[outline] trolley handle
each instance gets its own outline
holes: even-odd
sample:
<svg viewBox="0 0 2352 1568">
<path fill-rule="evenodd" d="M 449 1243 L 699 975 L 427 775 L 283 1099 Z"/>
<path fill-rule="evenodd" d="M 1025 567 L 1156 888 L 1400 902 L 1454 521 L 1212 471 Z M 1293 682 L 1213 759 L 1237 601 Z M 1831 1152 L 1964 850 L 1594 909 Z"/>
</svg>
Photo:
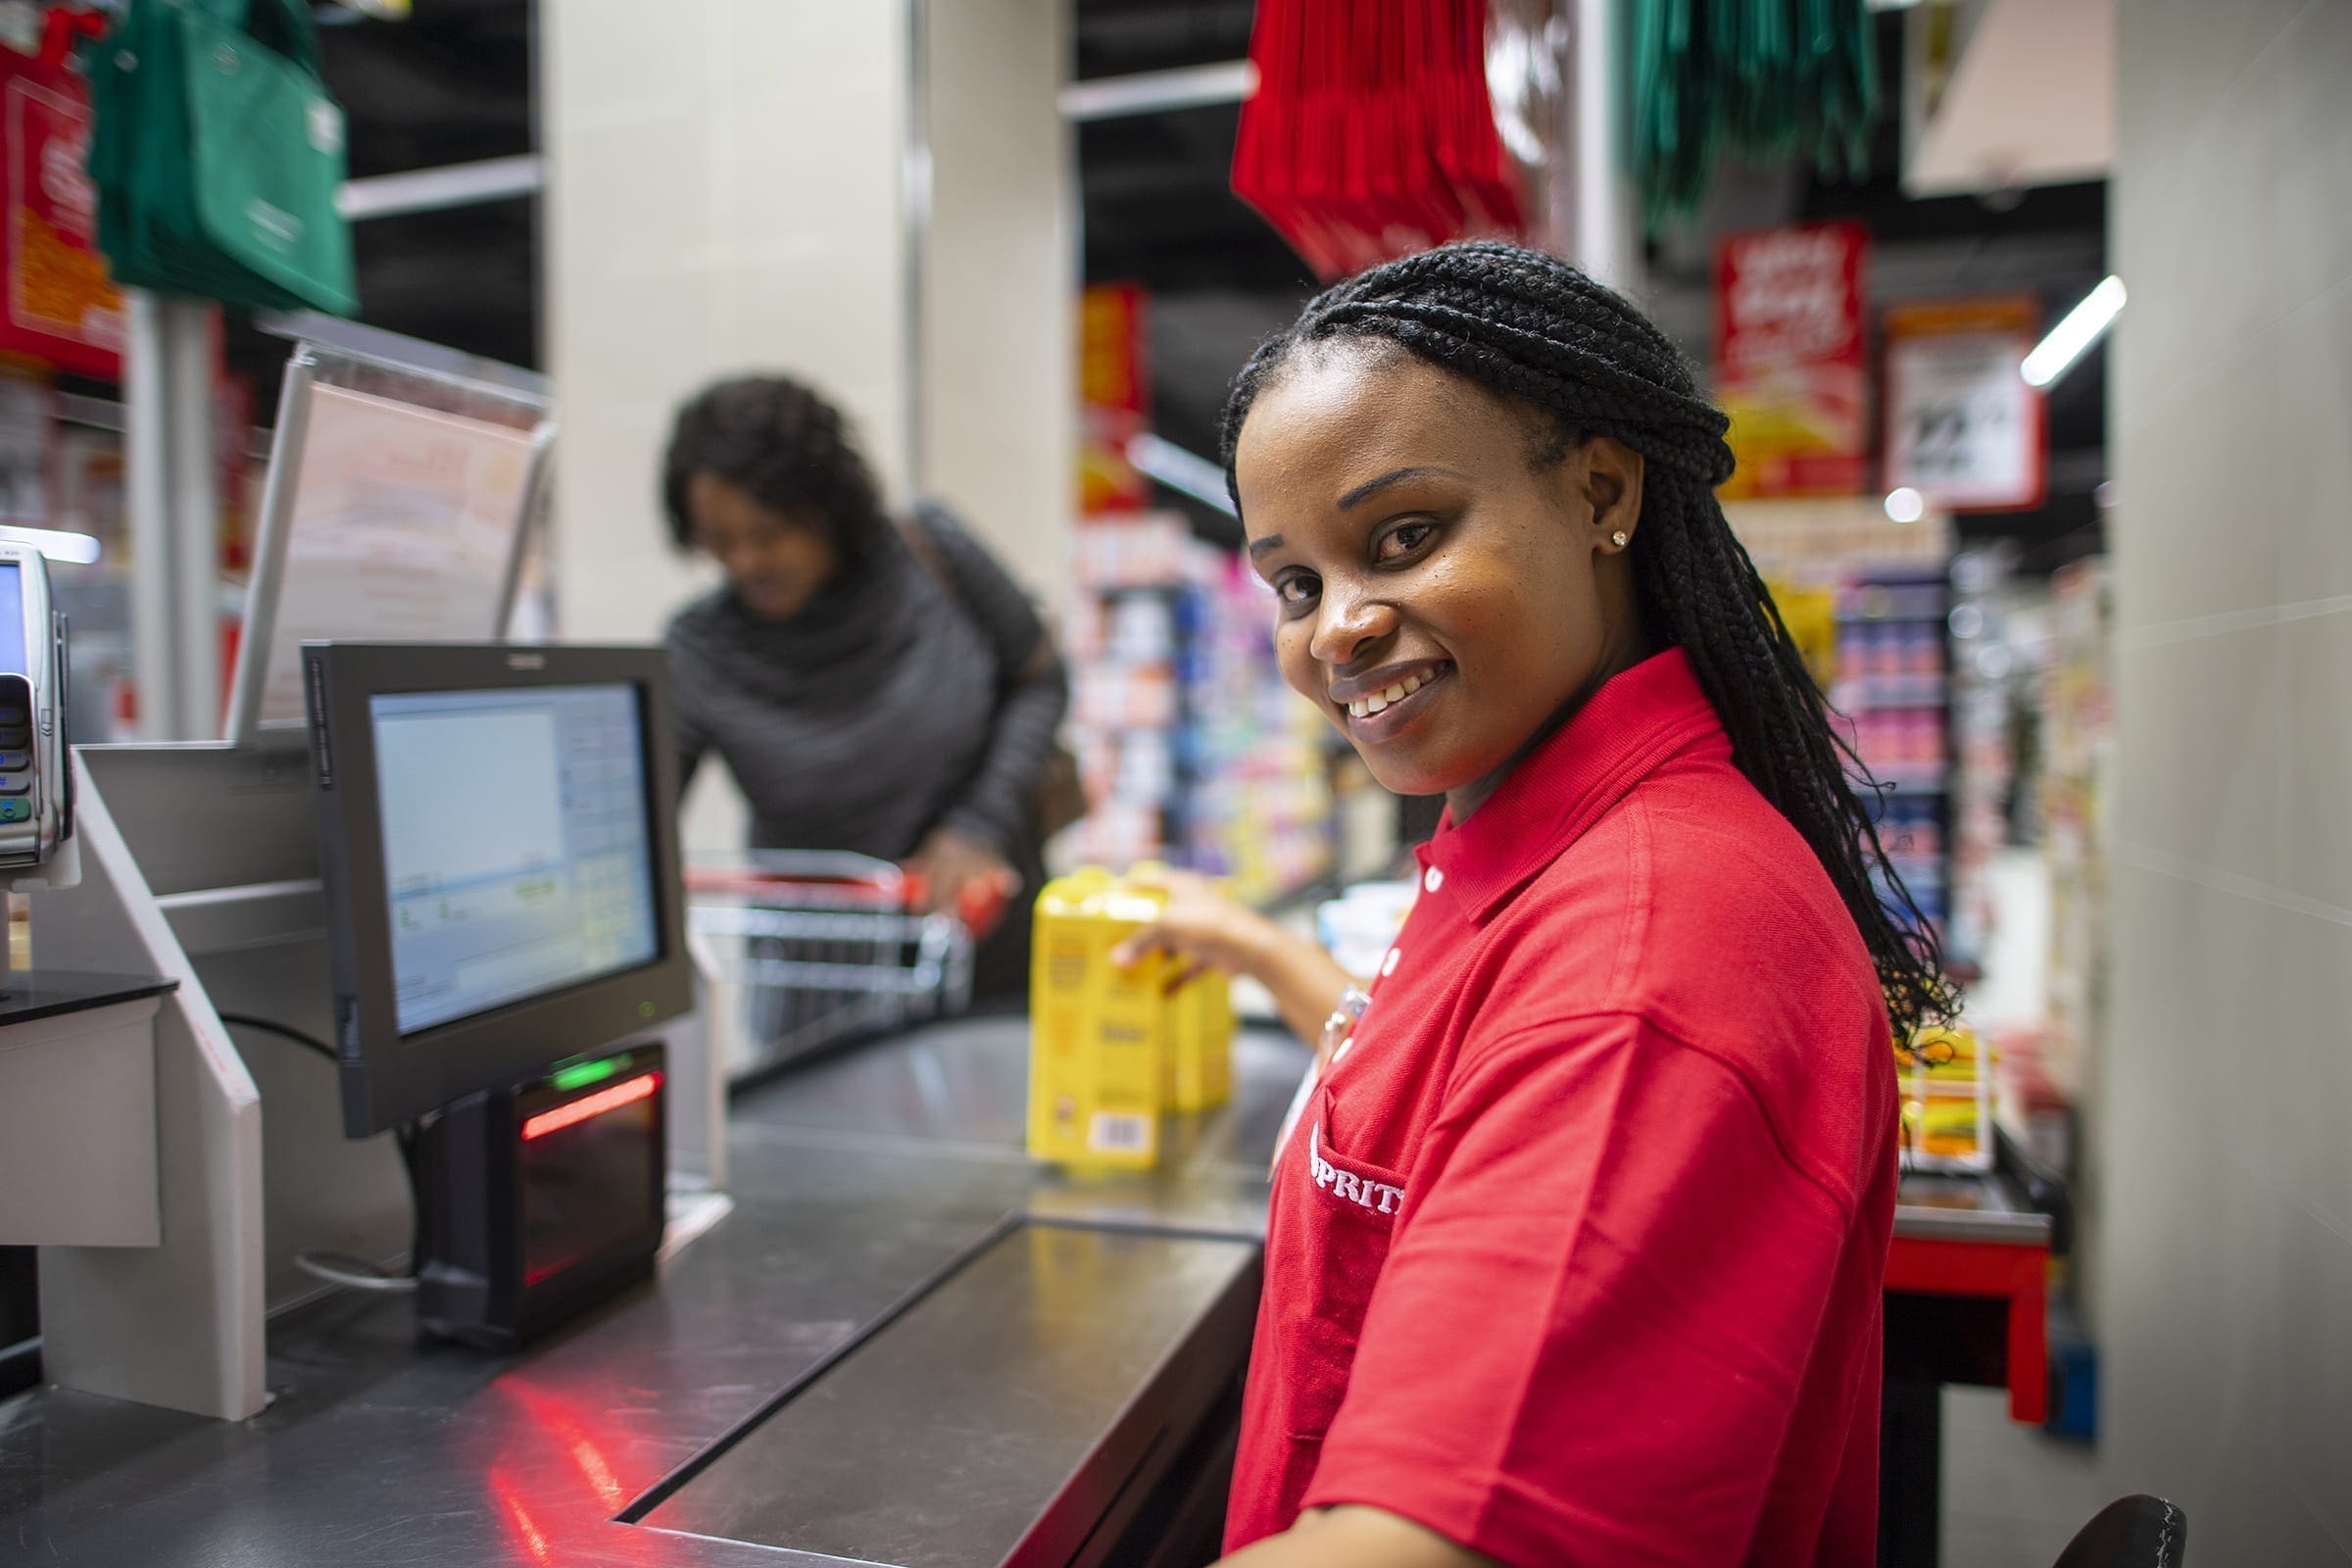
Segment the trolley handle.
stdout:
<svg viewBox="0 0 2352 1568">
<path fill-rule="evenodd" d="M 843 852 L 753 851 L 736 862 L 686 867 L 682 881 L 689 894 L 773 899 L 797 891 L 816 893 L 822 902 L 906 907 L 921 895 L 908 889 L 908 874 L 890 861 Z"/>
<path fill-rule="evenodd" d="M 752 852 L 741 864 L 688 867 L 683 878 L 686 891 L 694 895 L 747 898 L 758 902 L 854 906 L 917 910 L 929 903 L 929 882 L 922 873 L 886 861 L 845 853 L 815 852 Z M 959 891 L 952 913 L 976 937 L 986 935 L 1003 919 L 1016 887 L 1000 879 L 968 883 Z"/>
</svg>

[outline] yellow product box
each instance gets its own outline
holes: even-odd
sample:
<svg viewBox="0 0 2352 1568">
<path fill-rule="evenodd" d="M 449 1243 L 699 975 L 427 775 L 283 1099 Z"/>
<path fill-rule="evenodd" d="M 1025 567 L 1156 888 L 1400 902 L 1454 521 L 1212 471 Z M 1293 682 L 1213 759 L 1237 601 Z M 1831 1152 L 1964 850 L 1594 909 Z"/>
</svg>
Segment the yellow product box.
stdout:
<svg viewBox="0 0 2352 1568">
<path fill-rule="evenodd" d="M 1107 871 L 1086 870 L 1047 883 L 1035 906 L 1027 1152 L 1037 1159 L 1083 1166 L 1147 1169 L 1157 1163 L 1160 1117 L 1167 1104 L 1167 1057 L 1172 1048 L 1164 989 L 1170 961 L 1162 955 L 1124 971 L 1110 961 L 1112 949 L 1154 916 L 1157 903 L 1129 894 Z"/>
<path fill-rule="evenodd" d="M 1157 917 L 1164 897 L 1154 889 L 1089 868 L 1048 883 L 1036 902 L 1027 1150 L 1034 1158 L 1081 1167 L 1147 1170 L 1158 1161 L 1161 1116 L 1173 1111 L 1204 1108 L 1229 1098 L 1233 1018 L 1224 978 L 1205 976 L 1169 995 L 1175 961 L 1161 954 L 1123 970 L 1109 956 L 1118 944 Z"/>
<path fill-rule="evenodd" d="M 1944 1027 L 1920 1029 L 1907 1048 L 1897 1050 L 1902 1095 L 1903 1143 L 1907 1160 L 1914 1169 L 1974 1170 L 1989 1168 L 1993 1158 L 1991 1110 L 1995 1053 L 1967 1030 Z"/>
<path fill-rule="evenodd" d="M 1950 1085 L 1974 1082 L 1981 1076 L 1983 1052 L 1976 1036 L 1965 1030 L 1933 1025 L 1917 1030 L 1908 1049 L 1897 1047 L 1898 1063 L 1906 1071 L 1925 1069 L 1936 1084 Z"/>
<path fill-rule="evenodd" d="M 1915 1155 L 1925 1155 L 1936 1159 L 1968 1162 L 1989 1155 L 1984 1140 L 1984 1114 L 1979 1099 L 1973 1095 L 1935 1094 L 1905 1099 L 1902 1106 L 1908 1147 Z"/>
<path fill-rule="evenodd" d="M 1223 1104 L 1231 1098 L 1232 1051 L 1236 1023 L 1226 976 L 1212 972 L 1197 977 L 1168 1000 L 1174 1013 L 1173 1048 L 1167 1054 L 1168 1099 L 1178 1112 L 1196 1112 Z"/>
</svg>

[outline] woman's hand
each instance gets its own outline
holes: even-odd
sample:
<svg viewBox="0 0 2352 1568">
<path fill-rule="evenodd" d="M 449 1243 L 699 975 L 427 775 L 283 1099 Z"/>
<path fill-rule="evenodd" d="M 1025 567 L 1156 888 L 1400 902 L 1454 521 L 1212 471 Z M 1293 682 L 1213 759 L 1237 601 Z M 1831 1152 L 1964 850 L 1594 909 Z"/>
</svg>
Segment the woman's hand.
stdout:
<svg viewBox="0 0 2352 1568">
<path fill-rule="evenodd" d="M 1112 952 L 1112 961 L 1126 968 L 1157 953 L 1166 953 L 1177 959 L 1180 974 L 1186 978 L 1203 969 L 1214 969 L 1230 975 L 1257 973 L 1272 936 L 1278 935 L 1267 920 L 1227 894 L 1210 878 L 1188 871 L 1162 870 L 1142 875 L 1138 880 L 1165 891 L 1165 905 L 1157 920 L 1133 935 Z"/>
<path fill-rule="evenodd" d="M 1166 890 L 1166 903 L 1159 917 L 1113 950 L 1112 960 L 1123 965 L 1138 962 L 1155 953 L 1167 953 L 1177 960 L 1179 981 L 1204 968 L 1250 977 L 1266 987 L 1286 1024 L 1310 1046 L 1318 1042 L 1324 1021 L 1352 980 L 1313 940 L 1288 930 L 1237 901 L 1212 880 L 1195 873 L 1165 870 L 1142 878 Z"/>
<path fill-rule="evenodd" d="M 924 880 L 922 912 L 951 912 L 958 914 L 980 934 L 1001 914 L 1005 904 L 1019 891 L 1020 877 L 993 848 L 963 833 L 942 826 L 926 836 L 906 865 Z"/>
</svg>

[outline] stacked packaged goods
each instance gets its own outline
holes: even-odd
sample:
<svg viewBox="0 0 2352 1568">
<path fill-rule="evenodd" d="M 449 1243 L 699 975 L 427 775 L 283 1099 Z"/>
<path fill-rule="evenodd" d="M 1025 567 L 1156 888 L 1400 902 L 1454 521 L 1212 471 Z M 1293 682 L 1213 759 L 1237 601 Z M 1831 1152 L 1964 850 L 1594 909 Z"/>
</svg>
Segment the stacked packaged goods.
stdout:
<svg viewBox="0 0 2352 1568">
<path fill-rule="evenodd" d="M 1164 1116 L 1209 1109 L 1229 1099 L 1234 1015 L 1225 979 L 1213 972 L 1183 979 L 1177 960 L 1162 953 L 1124 968 L 1110 957 L 1119 944 L 1156 918 L 1165 899 L 1142 866 L 1125 879 L 1090 866 L 1049 883 L 1036 903 L 1027 1145 L 1031 1157 L 1084 1169 L 1151 1169 L 1159 1162 Z"/>
</svg>

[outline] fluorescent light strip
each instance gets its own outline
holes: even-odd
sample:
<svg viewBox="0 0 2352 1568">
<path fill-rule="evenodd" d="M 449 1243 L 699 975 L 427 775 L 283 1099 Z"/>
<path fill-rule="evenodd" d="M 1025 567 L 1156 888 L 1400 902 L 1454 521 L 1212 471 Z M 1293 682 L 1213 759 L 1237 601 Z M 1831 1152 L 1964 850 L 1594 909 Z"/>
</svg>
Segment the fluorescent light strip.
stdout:
<svg viewBox="0 0 2352 1568">
<path fill-rule="evenodd" d="M 1081 122 L 1156 113 L 1247 100 L 1254 94 L 1259 80 L 1255 63 L 1245 59 L 1198 66 L 1082 80 L 1060 88 L 1056 104 L 1064 119 Z"/>
<path fill-rule="evenodd" d="M 1126 458 L 1141 472 L 1232 517 L 1239 514 L 1227 492 L 1222 466 L 1147 431 L 1132 438 L 1126 448 Z"/>
<path fill-rule="evenodd" d="M 514 156 L 349 179 L 338 190 L 337 205 L 342 217 L 351 221 L 453 209 L 538 194 L 544 184 L 544 165 L 538 154 Z"/>
<path fill-rule="evenodd" d="M 0 541 L 23 544 L 37 548 L 46 559 L 73 564 L 87 564 L 99 562 L 102 552 L 101 540 L 91 535 L 75 532 L 11 525 L 0 525 Z"/>
<path fill-rule="evenodd" d="M 2053 384 L 2106 332 L 2126 303 L 2127 291 L 2120 277 L 2110 274 L 2059 321 L 2022 363 L 2022 375 L 2029 384 L 2043 388 Z"/>
</svg>

